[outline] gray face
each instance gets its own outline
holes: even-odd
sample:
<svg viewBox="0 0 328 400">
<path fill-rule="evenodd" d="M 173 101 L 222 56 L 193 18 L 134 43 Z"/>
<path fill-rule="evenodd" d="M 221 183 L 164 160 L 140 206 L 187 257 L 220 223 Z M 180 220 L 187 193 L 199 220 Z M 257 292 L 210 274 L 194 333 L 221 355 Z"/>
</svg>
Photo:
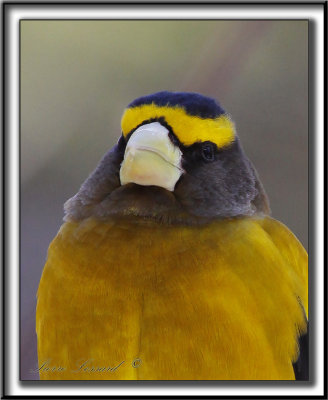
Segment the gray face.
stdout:
<svg viewBox="0 0 328 400">
<path fill-rule="evenodd" d="M 268 212 L 268 202 L 262 186 L 254 169 L 250 162 L 245 155 L 240 145 L 238 137 L 232 144 L 224 148 L 218 150 L 215 145 L 210 144 L 214 149 L 213 161 L 206 161 L 202 155 L 202 144 L 196 144 L 184 150 L 185 166 L 186 173 L 177 186 L 175 192 L 176 196 L 187 210 L 195 215 L 205 217 L 220 217 L 220 218 L 244 215 L 252 215 L 256 213 Z"/>
<path fill-rule="evenodd" d="M 119 175 L 127 140 L 121 137 L 117 145 L 112 148 L 104 157 L 96 169 L 83 184 L 78 193 L 65 204 L 65 220 L 79 220 L 93 216 L 101 219 L 116 218 L 130 218 L 136 220 L 150 219 L 168 224 L 202 224 L 218 219 L 269 213 L 268 200 L 254 168 L 245 155 L 237 137 L 233 143 L 219 150 L 212 142 L 197 143 L 187 147 L 180 144 L 172 131 L 171 140 L 182 152 L 182 166 L 184 171 L 172 192 L 157 186 L 143 186 L 131 183 L 121 186 Z"/>
</svg>

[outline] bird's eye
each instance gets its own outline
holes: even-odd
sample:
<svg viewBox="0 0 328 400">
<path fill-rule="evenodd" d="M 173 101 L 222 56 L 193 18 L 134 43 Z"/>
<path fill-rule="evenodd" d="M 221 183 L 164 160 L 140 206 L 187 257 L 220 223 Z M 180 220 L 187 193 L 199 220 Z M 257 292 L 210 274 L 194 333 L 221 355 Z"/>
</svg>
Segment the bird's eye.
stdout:
<svg viewBox="0 0 328 400">
<path fill-rule="evenodd" d="M 213 161 L 214 159 L 214 148 L 212 144 L 212 143 L 207 142 L 202 144 L 202 155 L 204 159 L 204 160 L 209 161 Z"/>
</svg>

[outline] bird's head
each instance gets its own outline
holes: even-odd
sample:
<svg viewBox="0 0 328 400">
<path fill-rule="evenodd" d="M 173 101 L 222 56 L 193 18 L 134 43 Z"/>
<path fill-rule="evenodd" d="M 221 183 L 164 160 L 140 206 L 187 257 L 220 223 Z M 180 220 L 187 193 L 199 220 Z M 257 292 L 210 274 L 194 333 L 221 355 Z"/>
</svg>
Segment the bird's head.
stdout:
<svg viewBox="0 0 328 400">
<path fill-rule="evenodd" d="M 218 218 L 227 218 L 269 213 L 269 208 L 267 198 L 254 168 L 243 152 L 233 124 L 230 118 L 215 100 L 196 93 L 170 92 L 165 91 L 135 99 L 126 109 L 122 118 L 122 134 L 117 144 L 104 157 L 96 169 L 84 183 L 78 193 L 65 204 L 66 220 L 84 219 L 92 216 L 102 218 L 130 218 L 142 220 L 149 219 L 168 224 L 190 224 L 205 223 Z"/>
</svg>

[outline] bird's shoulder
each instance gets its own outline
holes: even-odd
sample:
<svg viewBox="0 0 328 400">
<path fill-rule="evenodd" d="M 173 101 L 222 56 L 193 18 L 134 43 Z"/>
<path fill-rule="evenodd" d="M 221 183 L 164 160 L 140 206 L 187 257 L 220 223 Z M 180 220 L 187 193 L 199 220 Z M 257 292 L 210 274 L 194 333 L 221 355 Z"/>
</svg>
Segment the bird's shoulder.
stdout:
<svg viewBox="0 0 328 400">
<path fill-rule="evenodd" d="M 305 288 L 307 289 L 308 281 L 308 256 L 307 252 L 301 243 L 289 228 L 282 223 L 270 217 L 266 217 L 258 222 L 262 228 L 266 233 L 279 251 L 281 255 L 286 261 L 291 270 L 293 271 L 302 282 Z M 307 298 L 302 301 L 307 315 Z"/>
</svg>

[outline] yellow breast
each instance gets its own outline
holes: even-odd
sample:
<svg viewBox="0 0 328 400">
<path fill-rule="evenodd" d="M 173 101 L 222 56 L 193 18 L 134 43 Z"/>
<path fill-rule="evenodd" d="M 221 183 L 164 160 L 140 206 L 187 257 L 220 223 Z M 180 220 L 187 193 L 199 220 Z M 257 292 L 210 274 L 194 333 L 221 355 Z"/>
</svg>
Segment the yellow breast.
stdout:
<svg viewBox="0 0 328 400">
<path fill-rule="evenodd" d="M 135 225 L 124 222 L 101 222 L 91 219 L 78 223 L 69 222 L 64 224 L 49 248 L 48 259 L 44 269 L 38 292 L 37 317 L 38 350 L 40 374 L 41 379 L 112 379 L 173 380 L 236 379 L 294 379 L 292 363 L 297 357 L 297 336 L 307 328 L 301 301 L 307 314 L 307 254 L 292 233 L 283 225 L 272 219 L 243 218 L 213 223 L 203 227 L 168 227 L 148 223 Z"/>
</svg>

